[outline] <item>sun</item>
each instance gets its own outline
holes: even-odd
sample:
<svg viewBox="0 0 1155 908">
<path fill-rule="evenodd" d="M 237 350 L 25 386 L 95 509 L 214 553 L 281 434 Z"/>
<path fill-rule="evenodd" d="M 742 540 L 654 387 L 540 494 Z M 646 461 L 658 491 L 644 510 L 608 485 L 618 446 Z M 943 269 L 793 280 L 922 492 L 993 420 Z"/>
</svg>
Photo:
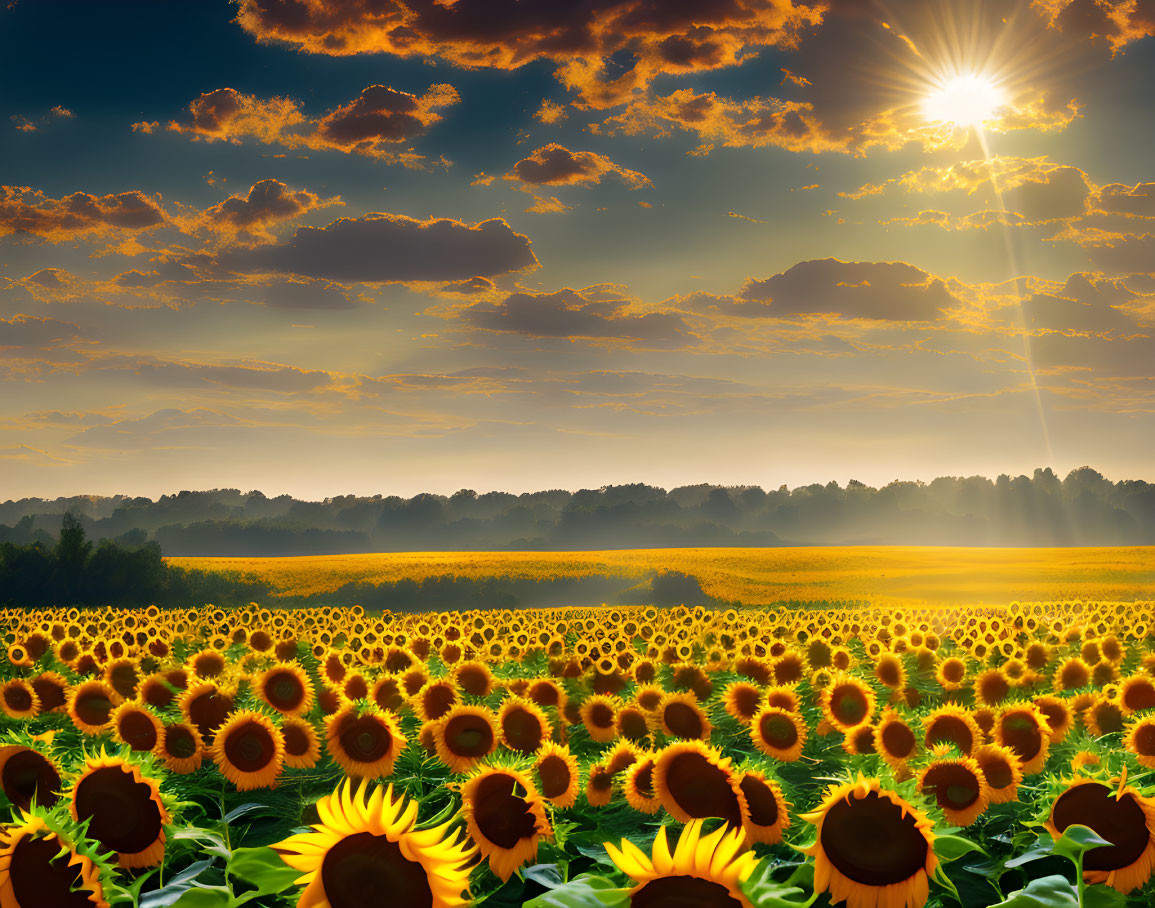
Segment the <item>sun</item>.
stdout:
<svg viewBox="0 0 1155 908">
<path fill-rule="evenodd" d="M 996 113 L 1006 102 L 1005 94 L 991 78 L 978 74 L 967 74 L 952 77 L 938 84 L 923 100 L 922 113 L 928 121 L 963 127 L 977 127 L 996 118 Z"/>
</svg>

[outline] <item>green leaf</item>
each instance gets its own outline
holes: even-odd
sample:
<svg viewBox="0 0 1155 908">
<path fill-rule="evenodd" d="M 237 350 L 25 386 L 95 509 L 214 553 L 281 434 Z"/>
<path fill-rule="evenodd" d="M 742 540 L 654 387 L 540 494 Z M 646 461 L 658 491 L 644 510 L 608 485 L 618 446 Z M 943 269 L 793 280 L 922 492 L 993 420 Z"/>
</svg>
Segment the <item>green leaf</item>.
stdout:
<svg viewBox="0 0 1155 908">
<path fill-rule="evenodd" d="M 1030 882 L 1025 889 L 1014 892 L 1005 900 L 995 904 L 990 908 L 1079 908 L 1078 890 L 1062 875 L 1053 875 L 1036 879 Z"/>
<path fill-rule="evenodd" d="M 1089 827 L 1077 824 L 1073 824 L 1066 829 L 1058 840 L 1054 844 L 1054 852 L 1076 862 L 1085 851 L 1095 848 L 1113 844 L 1102 838 Z"/>
<path fill-rule="evenodd" d="M 198 876 L 210 867 L 214 862 L 210 858 L 195 863 L 185 868 L 171 878 L 166 885 L 159 889 L 144 894 L 139 901 L 140 908 L 165 908 L 174 904 L 184 894 L 193 887 Z"/>
<path fill-rule="evenodd" d="M 300 872 L 290 867 L 268 846 L 255 848 L 244 847 L 234 850 L 228 864 L 228 873 L 254 886 L 260 895 L 279 893 L 293 887 L 297 879 L 301 876 Z"/>
<path fill-rule="evenodd" d="M 227 812 L 223 817 L 223 822 L 228 824 L 248 814 L 261 810 L 266 810 L 273 811 L 274 809 L 272 805 L 259 802 L 250 802 L 240 805 Z"/>
<path fill-rule="evenodd" d="M 231 899 L 228 891 L 223 887 L 200 887 L 183 894 L 178 901 L 173 904 L 173 908 L 229 908 Z"/>
<path fill-rule="evenodd" d="M 1054 842 L 1050 835 L 1041 835 L 1028 849 L 1021 854 L 1005 861 L 1005 867 L 1010 868 L 1018 867 L 1027 863 L 1055 855 Z"/>
<path fill-rule="evenodd" d="M 589 874 L 581 874 L 569 882 L 555 888 L 525 903 L 522 908 L 621 908 L 629 903 L 629 889 L 619 888 L 615 882 L 606 877 Z"/>
<path fill-rule="evenodd" d="M 556 863 L 543 863 L 524 868 L 521 873 L 525 879 L 533 881 L 548 889 L 555 889 L 564 884 L 564 878 L 559 867 Z"/>
<path fill-rule="evenodd" d="M 814 900 L 813 896 L 807 899 L 805 890 L 789 883 L 781 883 L 772 879 L 772 861 L 765 860 L 760 862 L 746 882 L 741 884 L 741 889 L 751 903 L 761 908 L 799 908 L 810 905 Z"/>
<path fill-rule="evenodd" d="M 986 854 L 983 848 L 966 838 L 952 835 L 935 836 L 934 851 L 940 861 L 949 862 L 957 859 L 969 853 L 975 853 Z"/>
<path fill-rule="evenodd" d="M 1125 908 L 1127 900 L 1122 893 L 1106 885 L 1095 885 L 1087 887 L 1084 891 L 1084 908 Z"/>
</svg>

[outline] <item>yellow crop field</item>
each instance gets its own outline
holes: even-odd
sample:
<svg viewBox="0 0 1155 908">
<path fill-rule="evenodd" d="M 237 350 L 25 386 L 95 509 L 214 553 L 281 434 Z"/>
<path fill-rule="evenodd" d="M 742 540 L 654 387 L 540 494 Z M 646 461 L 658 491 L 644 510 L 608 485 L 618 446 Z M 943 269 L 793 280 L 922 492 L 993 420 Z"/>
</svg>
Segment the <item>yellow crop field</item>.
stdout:
<svg viewBox="0 0 1155 908">
<path fill-rule="evenodd" d="M 603 576 L 634 578 L 640 583 L 661 571 L 676 571 L 697 577 L 705 594 L 723 600 L 758 606 L 788 600 L 867 600 L 892 603 L 999 604 L 1019 600 L 1131 600 L 1148 597 L 1155 588 L 1155 547 L 1003 548 L 886 546 L 844 547 L 704 548 L 560 552 L 430 552 L 251 558 L 219 557 L 179 557 L 166 559 L 175 566 L 251 576 L 269 585 L 275 597 L 302 596 L 334 592 L 349 583 L 383 584 L 445 576 L 472 579 L 499 578 L 541 580 Z"/>
</svg>

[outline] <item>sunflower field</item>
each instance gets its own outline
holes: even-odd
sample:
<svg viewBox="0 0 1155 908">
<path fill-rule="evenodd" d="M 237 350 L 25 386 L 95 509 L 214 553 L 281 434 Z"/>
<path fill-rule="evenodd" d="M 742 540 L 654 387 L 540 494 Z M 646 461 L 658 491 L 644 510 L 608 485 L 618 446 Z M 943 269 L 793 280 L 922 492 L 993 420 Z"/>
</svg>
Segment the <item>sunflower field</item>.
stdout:
<svg viewBox="0 0 1155 908">
<path fill-rule="evenodd" d="M 752 908 L 976 906 L 1107 908 L 1155 903 L 1155 602 L 1040 602 L 984 607 L 706 610 L 639 607 L 367 615 L 361 608 L 0 610 L 7 639 L 0 691 L 0 908 L 232 908 L 447 908 L 467 904 L 540 908 Z"/>
</svg>

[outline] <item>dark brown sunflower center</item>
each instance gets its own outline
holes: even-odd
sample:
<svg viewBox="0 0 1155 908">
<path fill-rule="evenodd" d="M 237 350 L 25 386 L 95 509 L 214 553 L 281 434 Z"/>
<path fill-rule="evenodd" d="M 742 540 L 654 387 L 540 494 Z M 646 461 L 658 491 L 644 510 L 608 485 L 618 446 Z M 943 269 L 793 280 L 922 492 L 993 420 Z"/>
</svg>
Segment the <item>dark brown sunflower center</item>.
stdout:
<svg viewBox="0 0 1155 908">
<path fill-rule="evenodd" d="M 302 728 L 296 725 L 286 724 L 282 729 L 286 754 L 296 757 L 304 756 L 309 752 L 310 742 L 308 736 Z"/>
<path fill-rule="evenodd" d="M 354 675 L 345 682 L 345 694 L 351 700 L 355 701 L 367 698 L 369 693 L 368 685 L 364 677 L 358 675 Z"/>
<path fill-rule="evenodd" d="M 743 718 L 751 718 L 758 710 L 760 698 L 759 692 L 756 688 L 744 686 L 733 690 L 732 701 L 735 712 Z"/>
<path fill-rule="evenodd" d="M 638 704 L 645 710 L 652 711 L 657 708 L 661 698 L 661 694 L 653 690 L 649 690 L 644 692 L 637 697 Z"/>
<path fill-rule="evenodd" d="M 1128 683 L 1123 692 L 1123 702 L 1128 709 L 1137 711 L 1155 708 L 1155 685 L 1144 679 Z"/>
<path fill-rule="evenodd" d="M 1007 681 L 1001 674 L 994 673 L 982 679 L 981 686 L 981 692 L 984 700 L 988 703 L 997 703 L 1005 699 L 1009 692 L 1009 685 Z"/>
<path fill-rule="evenodd" d="M 889 658 L 880 662 L 877 669 L 877 677 L 884 684 L 890 687 L 897 687 L 902 681 L 902 666 L 898 659 L 894 658 Z"/>
<path fill-rule="evenodd" d="M 503 719 L 502 727 L 506 741 L 511 748 L 526 754 L 534 753 L 540 748 L 543 740 L 543 731 L 540 723 L 536 716 L 524 709 L 514 708 L 507 713 Z"/>
<path fill-rule="evenodd" d="M 41 702 L 41 710 L 47 712 L 63 705 L 66 701 L 64 690 L 60 684 L 50 679 L 40 678 L 32 680 L 32 686 Z"/>
<path fill-rule="evenodd" d="M 3 694 L 6 705 L 15 712 L 21 712 L 28 711 L 33 706 L 33 697 L 31 692 L 26 687 L 21 684 L 10 684 L 4 688 Z"/>
<path fill-rule="evenodd" d="M 392 736 L 387 727 L 370 714 L 364 716 L 351 718 L 344 726 L 339 737 L 341 745 L 345 752 L 352 760 L 363 763 L 373 763 L 383 758 L 390 752 L 393 742 Z"/>
<path fill-rule="evenodd" d="M 941 808 L 949 810 L 962 810 L 974 804 L 980 796 L 980 788 L 978 780 L 972 771 L 966 767 L 958 764 L 939 764 L 930 768 L 925 776 L 924 789 L 935 797 L 938 804 Z"/>
<path fill-rule="evenodd" d="M 799 658 L 786 656 L 774 665 L 774 672 L 775 680 L 780 684 L 791 684 L 800 680 L 803 674 L 803 666 Z"/>
<path fill-rule="evenodd" d="M 435 903 L 425 868 L 419 862 L 406 859 L 398 843 L 390 842 L 386 836 L 363 832 L 344 837 L 327 851 L 321 865 L 320 875 L 327 903 L 334 908 L 375 908 L 385 902 L 403 908 L 427 908 Z"/>
<path fill-rule="evenodd" d="M 401 696 L 399 688 L 395 680 L 391 679 L 387 679 L 377 687 L 374 699 L 382 709 L 393 710 L 397 710 L 403 702 L 403 697 Z"/>
<path fill-rule="evenodd" d="M 165 736 L 165 749 L 168 754 L 177 759 L 187 759 L 192 757 L 196 754 L 197 746 L 195 738 L 190 730 L 178 725 L 166 729 Z"/>
<path fill-rule="evenodd" d="M 109 720 L 113 705 L 105 691 L 99 689 L 86 692 L 76 698 L 74 707 L 77 715 L 85 724 L 92 726 L 101 726 L 106 724 Z"/>
<path fill-rule="evenodd" d="M 590 771 L 590 775 L 589 784 L 593 790 L 604 793 L 612 788 L 613 776 L 608 767 L 600 766 L 595 766 Z"/>
<path fill-rule="evenodd" d="M 529 697 L 536 703 L 541 706 L 556 706 L 558 703 L 558 690 L 551 684 L 535 684 L 530 688 Z"/>
<path fill-rule="evenodd" d="M 266 684 L 265 689 L 269 704 L 279 711 L 293 711 L 299 708 L 305 699 L 306 691 L 305 687 L 297 676 L 288 671 L 282 671 L 274 674 Z"/>
<path fill-rule="evenodd" d="M 614 718 L 614 710 L 607 704 L 602 702 L 598 702 L 593 705 L 589 711 L 590 722 L 594 727 L 601 728 L 608 728 L 613 724 Z"/>
<path fill-rule="evenodd" d="M 1094 709 L 1094 718 L 1102 734 L 1109 734 L 1121 731 L 1124 725 L 1122 711 L 1115 703 L 1107 702 L 1100 702 Z"/>
<path fill-rule="evenodd" d="M 947 715 L 938 717 L 931 723 L 927 730 L 925 743 L 928 747 L 938 743 L 952 743 L 963 753 L 969 755 L 974 746 L 974 738 L 973 733 L 966 723 L 960 717 Z"/>
<path fill-rule="evenodd" d="M 452 718 L 446 723 L 444 737 L 446 745 L 453 754 L 464 757 L 480 757 L 490 752 L 494 742 L 493 728 L 484 717 L 470 714 L 464 714 Z"/>
<path fill-rule="evenodd" d="M 456 693 L 450 684 L 437 684 L 428 687 L 422 695 L 424 710 L 430 720 L 440 719 L 450 710 L 456 701 Z"/>
<path fill-rule="evenodd" d="M 1049 726 L 1052 731 L 1060 730 L 1066 726 L 1067 722 L 1067 715 L 1066 711 L 1060 704 L 1051 702 L 1043 702 L 1037 705 L 1039 709 L 1047 720 Z"/>
<path fill-rule="evenodd" d="M 138 677 L 134 666 L 129 663 L 116 665 L 109 674 L 109 682 L 122 697 L 129 698 L 135 696 L 138 683 Z"/>
<path fill-rule="evenodd" d="M 1107 787 L 1098 783 L 1088 783 L 1073 787 L 1059 796 L 1053 807 L 1052 822 L 1060 832 L 1075 824 L 1087 826 L 1112 845 L 1087 850 L 1084 857 L 1084 869 L 1108 871 L 1120 869 L 1135 863 L 1150 845 L 1150 835 L 1143 810 L 1129 792 L 1120 799 Z"/>
<path fill-rule="evenodd" d="M 1064 689 L 1072 689 L 1084 686 L 1089 681 L 1089 674 L 1085 666 L 1078 663 L 1071 663 L 1064 666 L 1061 672 L 1061 684 Z"/>
<path fill-rule="evenodd" d="M 250 773 L 260 771 L 274 761 L 276 752 L 274 740 L 268 729 L 259 723 L 250 721 L 230 729 L 224 743 L 224 751 L 229 763 L 242 772 Z"/>
<path fill-rule="evenodd" d="M 619 731 L 623 737 L 631 741 L 639 741 L 649 733 L 645 717 L 638 709 L 628 708 L 619 713 L 618 718 Z"/>
<path fill-rule="evenodd" d="M 140 711 L 131 711 L 122 716 L 118 724 L 118 730 L 121 737 L 134 751 L 151 751 L 155 748 L 157 741 L 157 734 L 155 725 L 148 715 Z"/>
<path fill-rule="evenodd" d="M 1008 761 L 998 755 L 986 760 L 980 760 L 980 766 L 989 786 L 997 792 L 1013 784 L 1014 776 L 1012 768 Z"/>
<path fill-rule="evenodd" d="M 720 817 L 736 827 L 741 824 L 741 815 L 738 799 L 732 787 L 729 774 L 699 753 L 691 751 L 676 754 L 669 763 L 665 776 L 665 783 L 671 797 L 682 810 L 692 818 Z"/>
<path fill-rule="evenodd" d="M 215 690 L 211 690 L 195 697 L 189 704 L 188 710 L 190 718 L 206 744 L 211 744 L 215 736 L 215 732 L 225 721 L 232 709 L 233 703 L 232 699 Z"/>
<path fill-rule="evenodd" d="M 759 725 L 760 732 L 764 740 L 774 748 L 781 750 L 788 750 L 795 745 L 798 739 L 798 732 L 793 722 L 787 717 L 779 714 L 770 714 L 763 717 Z"/>
<path fill-rule="evenodd" d="M 689 704 L 675 701 L 667 705 L 664 711 L 664 720 L 667 726 L 675 736 L 685 739 L 697 739 L 702 737 L 704 729 L 701 715 L 697 709 Z"/>
<path fill-rule="evenodd" d="M 142 852 L 156 841 L 162 830 L 160 811 L 149 785 L 135 781 L 131 773 L 117 766 L 95 769 L 79 783 L 75 792 L 74 801 L 79 820 L 91 819 L 87 835 L 108 849 L 127 854 Z"/>
<path fill-rule="evenodd" d="M 551 755 L 542 760 L 537 767 L 538 775 L 541 782 L 543 795 L 547 798 L 552 799 L 559 797 L 567 791 L 571 780 L 571 771 L 564 759 L 555 755 Z"/>
<path fill-rule="evenodd" d="M 1003 742 L 1012 749 L 1022 762 L 1028 763 L 1038 754 L 1043 744 L 1043 736 L 1038 723 L 1031 714 L 1012 712 L 1003 716 L 1000 725 Z"/>
<path fill-rule="evenodd" d="M 512 849 L 522 840 L 534 836 L 537 828 L 536 820 L 527 801 L 513 793 L 516 781 L 512 776 L 501 773 L 494 773 L 485 777 L 477 787 L 473 800 L 474 819 L 481 834 L 488 840 L 502 849 Z"/>
<path fill-rule="evenodd" d="M 34 797 L 40 806 L 50 807 L 57 802 L 61 781 L 59 774 L 50 762 L 40 754 L 30 749 L 24 749 L 15 753 L 4 762 L 0 779 L 5 795 L 19 809 L 25 810 L 29 808 Z"/>
<path fill-rule="evenodd" d="M 489 687 L 488 679 L 485 673 L 481 671 L 467 668 L 460 671 L 457 676 L 457 681 L 460 687 L 472 696 L 484 696 L 488 693 Z"/>
<path fill-rule="evenodd" d="M 965 665 L 962 661 L 955 659 L 950 659 L 943 663 L 942 670 L 942 675 L 949 683 L 959 683 L 965 675 Z"/>
<path fill-rule="evenodd" d="M 153 681 L 146 684 L 143 693 L 143 698 L 145 702 L 154 707 L 159 708 L 164 708 L 170 704 L 174 698 L 174 692 L 164 684 L 158 681 Z"/>
<path fill-rule="evenodd" d="M 665 876 L 650 881 L 631 895 L 630 902 L 631 908 L 740 908 L 742 903 L 722 884 L 692 876 Z"/>
<path fill-rule="evenodd" d="M 8 870 L 15 902 L 18 906 L 36 906 L 40 908 L 90 908 L 94 903 L 86 892 L 73 890 L 82 883 L 80 868 L 68 866 L 69 856 L 60 854 L 60 842 L 54 838 L 32 839 L 26 836 L 15 847 Z"/>
<path fill-rule="evenodd" d="M 779 815 L 778 804 L 773 792 L 765 782 L 753 776 L 745 775 L 739 784 L 747 802 L 750 820 L 757 826 L 770 827 L 776 823 Z"/>
<path fill-rule="evenodd" d="M 838 685 L 832 690 L 830 700 L 832 714 L 840 722 L 845 725 L 852 726 L 859 724 L 866 716 L 869 705 L 865 694 L 857 685 Z"/>
<path fill-rule="evenodd" d="M 883 729 L 881 736 L 882 744 L 887 754 L 896 759 L 906 759 L 914 752 L 916 745 L 916 739 L 911 729 L 905 724 L 901 722 L 890 722 Z"/>
<path fill-rule="evenodd" d="M 914 817 L 878 793 L 871 791 L 863 798 L 848 797 L 833 804 L 823 818 L 820 840 L 822 850 L 835 868 L 854 882 L 871 886 L 884 886 L 903 882 L 911 878 L 920 870 L 924 870 L 929 846 Z"/>
<path fill-rule="evenodd" d="M 218 675 L 225 669 L 225 660 L 218 653 L 206 653 L 197 657 L 196 662 L 196 673 L 201 677 L 210 678 Z"/>
<path fill-rule="evenodd" d="M 654 797 L 653 786 L 653 773 L 654 765 L 652 760 L 647 760 L 646 764 L 635 773 L 634 778 L 634 784 L 636 789 L 643 797 L 652 799 Z"/>
</svg>

